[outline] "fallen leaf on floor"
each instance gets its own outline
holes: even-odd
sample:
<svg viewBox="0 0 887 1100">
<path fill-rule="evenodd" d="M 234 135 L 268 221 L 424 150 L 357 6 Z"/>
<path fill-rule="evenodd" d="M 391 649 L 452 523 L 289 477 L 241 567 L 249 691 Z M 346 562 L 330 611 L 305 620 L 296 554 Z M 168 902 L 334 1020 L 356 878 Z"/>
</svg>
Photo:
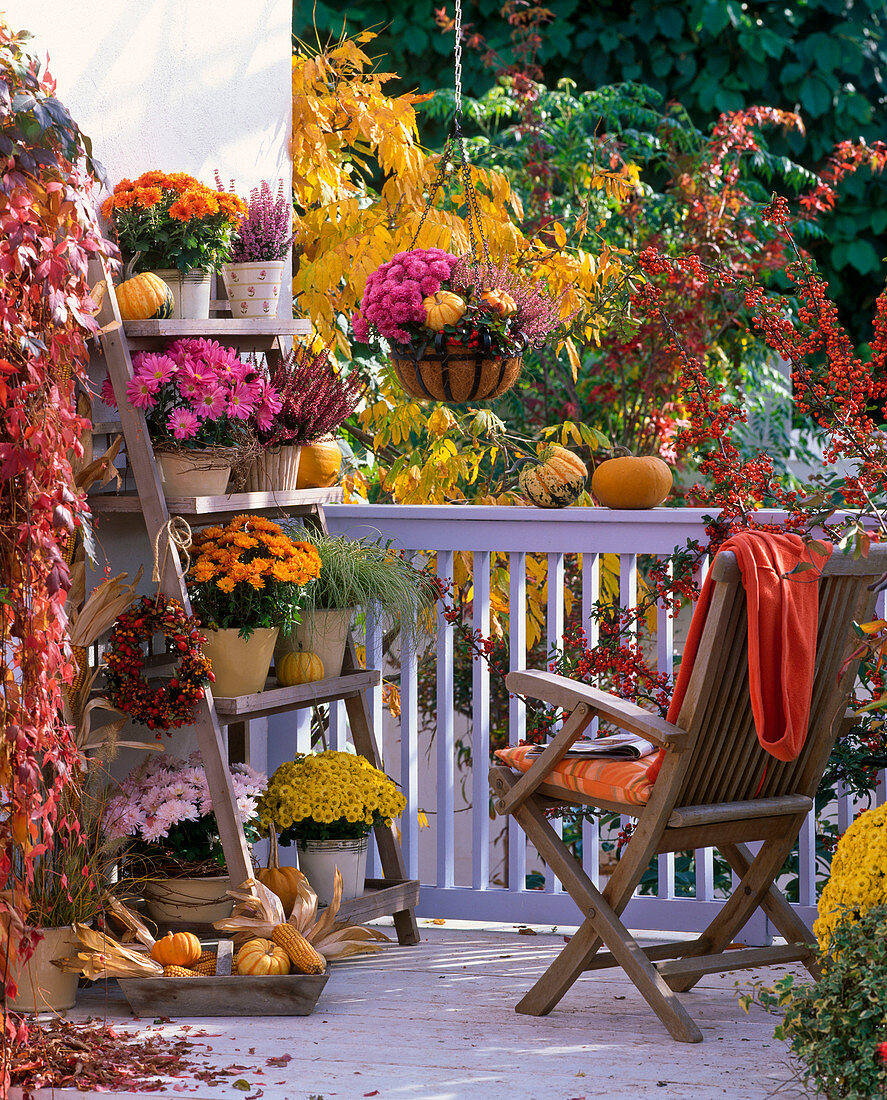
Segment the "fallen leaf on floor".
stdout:
<svg viewBox="0 0 887 1100">
<path fill-rule="evenodd" d="M 252 1087 L 249 1082 L 244 1079 L 238 1079 L 233 1082 L 232 1085 L 233 1088 L 242 1091 L 248 1092 Z"/>
<path fill-rule="evenodd" d="M 519 934 L 526 935 L 530 935 L 534 936 L 538 934 L 534 929 L 524 926 L 523 926 L 518 929 Z"/>
<path fill-rule="evenodd" d="M 446 920 L 441 918 L 430 919 L 429 923 L 435 925 L 444 925 L 446 922 Z"/>
</svg>

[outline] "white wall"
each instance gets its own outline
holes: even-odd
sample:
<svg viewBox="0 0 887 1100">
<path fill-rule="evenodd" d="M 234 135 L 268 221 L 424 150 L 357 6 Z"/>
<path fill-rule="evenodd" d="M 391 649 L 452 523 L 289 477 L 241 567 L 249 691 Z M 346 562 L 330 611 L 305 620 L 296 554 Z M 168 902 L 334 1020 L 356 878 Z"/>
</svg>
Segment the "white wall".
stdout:
<svg viewBox="0 0 887 1100">
<path fill-rule="evenodd" d="M 105 166 L 111 182 L 152 169 L 188 172 L 210 185 L 217 167 L 225 181 L 234 177 L 239 193 L 246 194 L 263 179 L 291 178 L 288 149 L 291 127 L 291 0 L 6 0 L 0 5 L 13 31 L 31 30 L 39 56 L 49 55 L 50 70 L 58 83 L 58 96 L 93 142 L 95 157 Z"/>
</svg>

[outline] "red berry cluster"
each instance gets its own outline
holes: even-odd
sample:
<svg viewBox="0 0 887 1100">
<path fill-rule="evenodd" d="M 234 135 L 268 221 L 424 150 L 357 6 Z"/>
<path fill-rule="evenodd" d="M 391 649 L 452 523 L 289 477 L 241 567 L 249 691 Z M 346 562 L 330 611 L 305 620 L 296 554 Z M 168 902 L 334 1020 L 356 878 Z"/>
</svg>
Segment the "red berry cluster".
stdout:
<svg viewBox="0 0 887 1100">
<path fill-rule="evenodd" d="M 186 614 L 179 601 L 158 595 L 155 599 L 144 595 L 119 616 L 111 633 L 105 659 L 108 700 L 135 721 L 157 731 L 178 728 L 192 723 L 196 703 L 204 697 L 204 685 L 214 680 L 210 662 L 201 649 L 207 638 L 201 633 L 199 620 Z M 167 652 L 178 657 L 173 676 L 158 686 L 151 686 L 143 676 L 144 660 L 142 643 L 156 634 L 163 634 Z"/>
</svg>

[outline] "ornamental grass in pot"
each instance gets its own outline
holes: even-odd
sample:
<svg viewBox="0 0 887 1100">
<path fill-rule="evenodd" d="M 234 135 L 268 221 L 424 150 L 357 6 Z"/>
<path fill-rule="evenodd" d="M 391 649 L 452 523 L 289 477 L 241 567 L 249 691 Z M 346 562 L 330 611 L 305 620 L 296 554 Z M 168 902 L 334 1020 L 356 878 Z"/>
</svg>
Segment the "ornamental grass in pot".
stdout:
<svg viewBox="0 0 887 1100">
<path fill-rule="evenodd" d="M 237 226 L 227 262 L 222 264 L 221 271 L 233 317 L 276 316 L 287 256 L 294 237 L 292 229 L 293 213 L 291 200 L 285 195 L 283 180 L 279 180 L 275 198 L 268 181 L 263 180 L 259 187 L 253 189 L 246 204 L 246 214 Z M 216 184 L 221 189 L 223 185 L 217 171 Z M 232 180 L 229 186 L 232 193 L 235 185 Z"/>
<path fill-rule="evenodd" d="M 406 560 L 403 555 L 381 540 L 343 538 L 320 533 L 312 535 L 312 541 L 318 552 L 321 564 L 318 577 L 305 587 L 300 623 L 292 632 L 282 632 L 275 650 L 276 661 L 289 652 L 304 651 L 317 654 L 323 663 L 325 679 L 340 675 L 348 633 L 355 611 L 372 609 L 390 642 L 403 630 L 415 634 L 436 599 L 435 589 L 429 576 Z"/>
<path fill-rule="evenodd" d="M 276 390 L 259 372 L 255 365 L 241 360 L 236 350 L 202 338 L 187 338 L 174 341 L 162 352 L 138 352 L 133 357 L 133 377 L 127 385 L 126 397 L 132 405 L 144 410 L 147 427 L 161 471 L 164 493 L 168 498 L 224 494 L 233 469 L 235 485 L 243 480 L 256 448 L 253 430 L 271 427 L 281 403 Z M 113 407 L 117 405 L 111 381 L 107 376 L 101 390 L 102 398 Z"/>
<path fill-rule="evenodd" d="M 185 173 L 166 173 L 154 170 L 145 172 L 134 181 L 123 179 L 114 188 L 112 195 L 102 204 L 101 212 L 109 221 L 122 253 L 129 261 L 128 267 L 137 272 L 153 272 L 171 288 L 174 300 L 172 318 L 206 318 L 209 314 L 211 271 L 229 255 L 236 227 L 247 212 L 247 205 L 233 193 L 212 189 Z"/>
<path fill-rule="evenodd" d="M 279 396 L 280 405 L 270 425 L 256 423 L 254 431 L 262 450 L 254 463 L 248 488 L 252 491 L 267 491 L 327 487 L 336 482 L 341 464 L 341 455 L 333 437 L 339 426 L 355 409 L 365 390 L 365 383 L 356 372 L 345 374 L 334 362 L 326 349 L 316 351 L 297 346 L 277 361 L 266 365 L 264 376 L 268 385 Z"/>
<path fill-rule="evenodd" d="M 364 892 L 366 857 L 369 832 L 375 826 L 390 826 L 403 812 L 407 802 L 393 781 L 363 757 L 351 752 L 326 751 L 299 755 L 275 770 L 258 804 L 260 828 L 264 831 L 277 829 L 281 845 L 297 844 L 300 868 L 307 877 L 321 904 L 329 904 L 333 897 L 337 867 L 343 879 L 342 899 L 356 897 Z"/>
<path fill-rule="evenodd" d="M 224 697 L 256 693 L 264 688 L 279 629 L 290 633 L 299 622 L 307 584 L 319 575 L 322 562 L 313 544 L 293 539 L 276 524 L 262 516 L 243 514 L 234 517 L 227 525 L 206 527 L 194 534 L 190 566 L 186 579 L 193 609 L 209 632 L 204 651 L 212 663 L 215 696 Z"/>
<path fill-rule="evenodd" d="M 206 924 L 231 914 L 232 903 L 225 893 L 232 884 L 225 870 L 225 861 L 209 788 L 199 752 L 194 752 L 187 761 L 161 755 L 135 768 L 121 783 L 118 791 L 108 801 L 104 816 L 104 830 L 125 845 L 127 876 L 142 882 L 148 915 L 160 923 Z M 248 841 L 257 840 L 257 800 L 266 787 L 266 777 L 243 764 L 230 765 L 238 812 Z"/>
</svg>

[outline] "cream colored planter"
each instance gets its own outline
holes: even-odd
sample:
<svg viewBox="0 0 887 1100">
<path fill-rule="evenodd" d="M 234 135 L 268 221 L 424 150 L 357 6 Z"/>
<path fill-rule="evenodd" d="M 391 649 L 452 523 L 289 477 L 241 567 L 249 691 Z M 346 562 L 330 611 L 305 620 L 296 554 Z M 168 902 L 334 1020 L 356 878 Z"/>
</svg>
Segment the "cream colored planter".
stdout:
<svg viewBox="0 0 887 1100">
<path fill-rule="evenodd" d="M 300 649 L 317 654 L 323 663 L 325 679 L 341 676 L 346 644 L 354 609 L 330 609 L 306 613 L 306 621 L 299 624 L 291 635 L 281 637 L 275 649 L 275 658 Z"/>
<path fill-rule="evenodd" d="M 211 273 L 198 269 L 191 269 L 185 272 L 174 269 L 158 269 L 152 272 L 165 281 L 172 291 L 174 302 L 171 317 L 185 319 L 205 319 L 209 317 L 211 290 Z"/>
<path fill-rule="evenodd" d="M 287 261 L 268 261 L 260 263 L 222 264 L 222 276 L 230 304 L 232 317 L 272 317 L 277 315 L 279 297 Z"/>
<path fill-rule="evenodd" d="M 149 879 L 144 886 L 144 897 L 148 914 L 156 922 L 166 924 L 192 923 L 197 924 L 210 924 L 231 915 L 234 901 L 226 896 L 226 891 L 233 885 L 229 876 L 212 876 L 208 877 Z"/>
<path fill-rule="evenodd" d="M 348 840 L 297 840 L 299 868 L 306 877 L 317 895 L 319 904 L 328 905 L 332 902 L 336 867 L 340 871 L 343 881 L 342 901 L 360 896 L 365 892 L 366 865 L 368 846 L 368 837 Z"/>
<path fill-rule="evenodd" d="M 36 1013 L 48 1011 L 62 1011 L 74 1007 L 79 976 L 74 973 L 66 973 L 53 966 L 51 959 L 73 955 L 79 944 L 71 926 L 43 929 L 44 938 L 37 946 L 33 955 L 14 974 L 19 989 L 9 1006 L 12 1010 L 23 1013 Z"/>
<path fill-rule="evenodd" d="M 266 449 L 251 465 L 244 489 L 247 492 L 278 492 L 295 490 L 297 486 L 301 447 L 288 445 Z"/>
<path fill-rule="evenodd" d="M 235 628 L 208 631 L 204 652 L 211 661 L 215 680 L 211 686 L 214 697 L 230 697 L 257 693 L 264 689 L 278 634 L 278 628 L 258 628 L 245 640 Z"/>
<path fill-rule="evenodd" d="M 214 456 L 203 455 L 198 451 L 191 453 L 158 451 L 156 455 L 164 494 L 167 498 L 206 496 L 219 496 L 224 494 L 231 474 L 231 462 Z"/>
</svg>

